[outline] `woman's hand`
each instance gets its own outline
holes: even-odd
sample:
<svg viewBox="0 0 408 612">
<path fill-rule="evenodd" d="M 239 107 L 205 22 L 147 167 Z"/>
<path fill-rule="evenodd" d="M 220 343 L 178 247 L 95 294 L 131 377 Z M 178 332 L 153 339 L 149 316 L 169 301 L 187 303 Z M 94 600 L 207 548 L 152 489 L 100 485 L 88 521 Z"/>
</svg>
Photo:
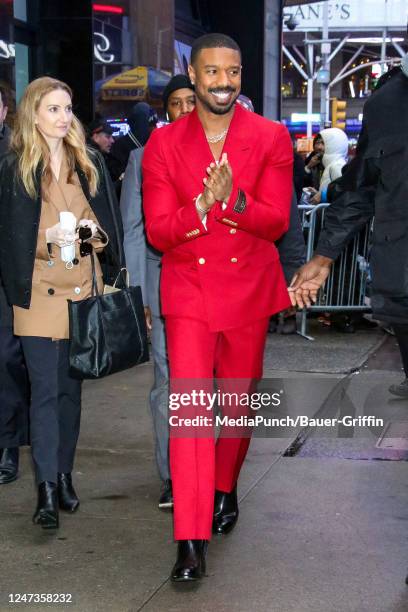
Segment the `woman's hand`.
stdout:
<svg viewBox="0 0 408 612">
<path fill-rule="evenodd" d="M 84 242 L 86 242 L 95 238 L 99 232 L 99 228 L 97 224 L 93 221 L 89 219 L 81 219 L 78 224 L 78 227 L 88 227 L 91 231 L 92 232 L 90 237 L 89 238 L 84 240 Z M 77 238 L 79 237 L 77 231 Z"/>
<path fill-rule="evenodd" d="M 46 243 L 54 244 L 61 248 L 63 247 L 70 246 L 75 242 L 76 237 L 72 230 L 63 229 L 60 223 L 58 223 L 53 226 L 47 229 L 46 230 Z"/>
</svg>

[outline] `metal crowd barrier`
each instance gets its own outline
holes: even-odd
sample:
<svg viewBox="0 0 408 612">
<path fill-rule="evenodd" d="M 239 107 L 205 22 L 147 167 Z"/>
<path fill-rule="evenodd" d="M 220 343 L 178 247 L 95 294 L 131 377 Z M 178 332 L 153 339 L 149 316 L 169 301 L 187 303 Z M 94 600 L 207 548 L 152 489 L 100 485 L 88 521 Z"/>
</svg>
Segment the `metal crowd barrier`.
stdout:
<svg viewBox="0 0 408 612">
<path fill-rule="evenodd" d="M 370 312 L 371 308 L 366 303 L 366 291 L 369 278 L 369 266 L 368 261 L 372 220 L 366 225 L 345 248 L 339 257 L 332 266 L 331 271 L 324 285 L 319 292 L 317 302 L 309 308 L 302 311 L 301 316 L 301 326 L 298 333 L 309 340 L 315 339 L 307 333 L 308 314 L 312 312 L 329 312 L 327 313 L 356 311 L 363 312 Z M 324 223 L 325 212 L 330 204 L 320 204 L 315 206 L 311 205 L 299 205 L 303 231 L 306 236 L 307 251 L 306 260 L 310 260 L 316 247 L 319 233 Z"/>
</svg>

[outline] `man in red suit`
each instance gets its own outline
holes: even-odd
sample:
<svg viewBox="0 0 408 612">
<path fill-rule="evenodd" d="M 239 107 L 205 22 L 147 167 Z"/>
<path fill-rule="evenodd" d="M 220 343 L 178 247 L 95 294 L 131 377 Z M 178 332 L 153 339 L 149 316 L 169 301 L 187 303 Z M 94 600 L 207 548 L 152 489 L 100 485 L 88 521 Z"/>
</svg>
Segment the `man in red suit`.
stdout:
<svg viewBox="0 0 408 612">
<path fill-rule="evenodd" d="M 165 319 L 170 372 L 173 388 L 192 391 L 200 380 L 202 389 L 210 389 L 214 377 L 222 379 L 230 391 L 235 385 L 242 391 L 243 381 L 252 381 L 262 376 L 263 354 L 269 316 L 291 306 L 275 242 L 288 229 L 292 186 L 292 146 L 286 128 L 248 111 L 235 103 L 241 87 L 241 52 L 236 42 L 223 34 L 209 34 L 198 39 L 193 45 L 188 75 L 195 86 L 196 109 L 188 116 L 153 133 L 146 147 L 143 162 L 143 189 L 147 236 L 152 245 L 163 253 L 161 283 L 162 312 Z M 174 498 L 174 536 L 179 543 L 177 560 L 171 575 L 174 581 L 196 580 L 205 573 L 205 553 L 212 531 L 221 534 L 230 532 L 238 519 L 237 480 L 251 438 L 220 435 L 216 443 L 213 432 L 178 433 L 171 430 L 170 461 Z M 194 417 L 192 402 L 182 413 Z"/>
</svg>

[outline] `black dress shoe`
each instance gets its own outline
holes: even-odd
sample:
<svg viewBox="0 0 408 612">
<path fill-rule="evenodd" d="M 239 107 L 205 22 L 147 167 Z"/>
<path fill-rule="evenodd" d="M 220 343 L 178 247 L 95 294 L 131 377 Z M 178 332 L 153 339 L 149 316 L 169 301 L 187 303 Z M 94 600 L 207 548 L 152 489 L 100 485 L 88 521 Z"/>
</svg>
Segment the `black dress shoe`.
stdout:
<svg viewBox="0 0 408 612">
<path fill-rule="evenodd" d="M 159 500 L 158 507 L 162 509 L 171 508 L 173 507 L 172 480 L 164 480 L 161 493 Z"/>
<path fill-rule="evenodd" d="M 177 559 L 171 573 L 171 580 L 175 582 L 189 582 L 196 581 L 202 578 L 206 571 L 206 564 L 205 560 L 208 544 L 208 540 L 180 540 L 178 543 L 178 550 Z"/>
<path fill-rule="evenodd" d="M 32 521 L 36 524 L 40 524 L 45 529 L 53 529 L 58 528 L 59 524 L 58 511 L 58 505 L 57 486 L 54 482 L 44 481 L 38 486 L 38 504 Z"/>
<path fill-rule="evenodd" d="M 16 480 L 18 476 L 19 452 L 19 447 L 13 448 L 7 448 L 0 450 L 0 484 L 4 484 L 12 482 Z"/>
<path fill-rule="evenodd" d="M 237 486 L 229 493 L 215 491 L 213 523 L 213 533 L 221 535 L 229 534 L 235 526 L 238 519 L 239 511 L 237 497 Z"/>
<path fill-rule="evenodd" d="M 62 510 L 73 513 L 78 509 L 80 503 L 77 495 L 72 484 L 72 478 L 71 473 L 58 473 L 58 496 L 59 506 Z"/>
</svg>

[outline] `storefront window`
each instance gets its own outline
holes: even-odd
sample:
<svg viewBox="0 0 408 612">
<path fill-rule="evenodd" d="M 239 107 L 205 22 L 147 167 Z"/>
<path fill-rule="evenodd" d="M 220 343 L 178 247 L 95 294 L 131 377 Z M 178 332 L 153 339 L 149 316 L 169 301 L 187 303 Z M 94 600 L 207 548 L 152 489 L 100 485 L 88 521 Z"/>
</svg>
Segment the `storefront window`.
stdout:
<svg viewBox="0 0 408 612">
<path fill-rule="evenodd" d="M 147 0 L 136 2 L 129 0 L 118 0 L 107 4 L 93 4 L 94 82 L 95 108 L 98 114 L 108 119 L 126 118 L 134 105 L 140 102 L 147 102 L 161 114 L 161 96 L 164 88 L 174 71 L 174 0 Z"/>
<path fill-rule="evenodd" d="M 26 22 L 27 20 L 27 0 L 14 0 L 13 5 L 14 3 L 14 17 L 19 20 L 22 21 Z"/>
<path fill-rule="evenodd" d="M 29 49 L 27 45 L 16 43 L 15 46 L 15 79 L 16 99 L 17 104 L 29 82 Z"/>
</svg>

